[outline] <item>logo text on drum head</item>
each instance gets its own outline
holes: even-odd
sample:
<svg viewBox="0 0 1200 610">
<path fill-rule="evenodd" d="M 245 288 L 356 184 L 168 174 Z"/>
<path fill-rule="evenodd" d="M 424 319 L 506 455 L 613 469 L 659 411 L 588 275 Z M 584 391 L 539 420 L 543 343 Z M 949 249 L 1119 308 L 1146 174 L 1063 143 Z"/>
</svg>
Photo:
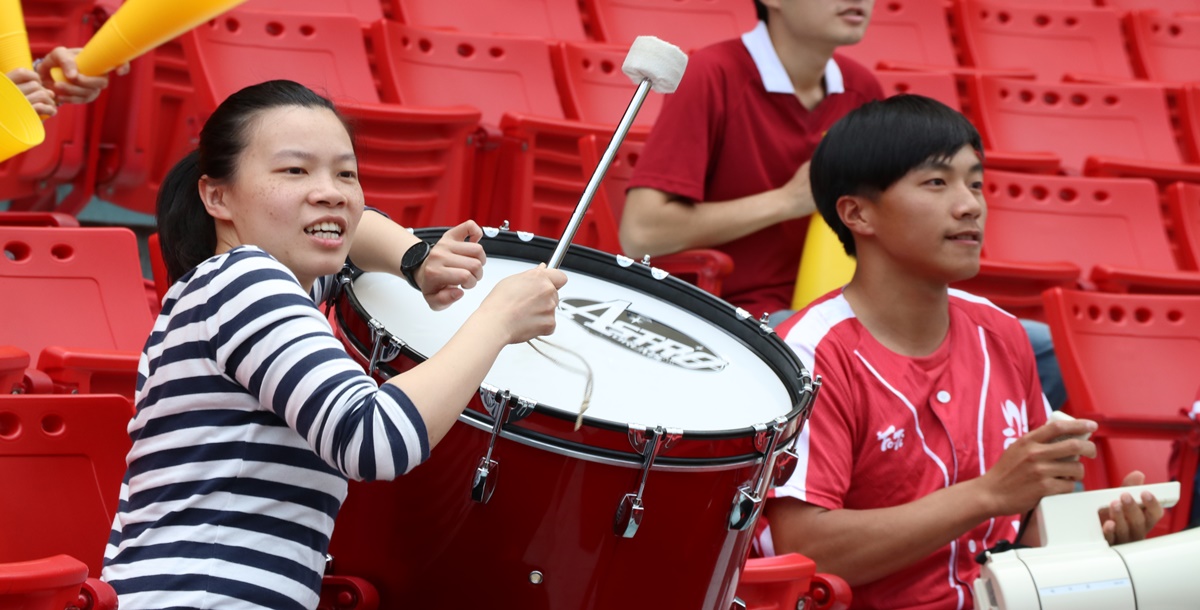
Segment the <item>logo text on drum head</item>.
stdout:
<svg viewBox="0 0 1200 610">
<path fill-rule="evenodd" d="M 589 331 L 650 359 L 697 371 L 721 371 L 727 366 L 726 362 L 697 340 L 669 326 L 629 310 L 631 302 L 620 300 L 598 302 L 585 299 L 571 298 L 560 301 L 558 310 Z"/>
</svg>

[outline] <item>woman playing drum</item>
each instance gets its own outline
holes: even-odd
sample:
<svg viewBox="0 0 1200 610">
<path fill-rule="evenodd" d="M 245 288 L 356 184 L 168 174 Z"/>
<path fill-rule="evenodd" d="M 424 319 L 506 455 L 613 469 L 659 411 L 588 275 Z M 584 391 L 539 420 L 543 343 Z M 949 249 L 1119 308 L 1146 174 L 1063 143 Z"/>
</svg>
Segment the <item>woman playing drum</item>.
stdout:
<svg viewBox="0 0 1200 610">
<path fill-rule="evenodd" d="M 380 385 L 346 354 L 319 307 L 335 289 L 335 276 L 348 258 L 360 269 L 404 274 L 434 309 L 447 307 L 482 277 L 481 229 L 471 221 L 449 230 L 419 265 L 424 246 L 408 231 L 364 207 L 351 136 L 330 102 L 291 81 L 271 81 L 240 90 L 221 104 L 203 127 L 198 150 L 174 167 L 159 194 L 158 223 L 165 262 L 174 283 L 167 295 L 140 362 L 135 416 L 129 427 L 133 443 L 102 575 L 118 592 L 122 608 L 316 608 L 330 534 L 350 480 L 392 479 L 417 466 L 448 431 L 503 347 L 551 332 L 564 273 L 541 266 L 501 281 L 445 347 L 419 366 Z"/>
</svg>

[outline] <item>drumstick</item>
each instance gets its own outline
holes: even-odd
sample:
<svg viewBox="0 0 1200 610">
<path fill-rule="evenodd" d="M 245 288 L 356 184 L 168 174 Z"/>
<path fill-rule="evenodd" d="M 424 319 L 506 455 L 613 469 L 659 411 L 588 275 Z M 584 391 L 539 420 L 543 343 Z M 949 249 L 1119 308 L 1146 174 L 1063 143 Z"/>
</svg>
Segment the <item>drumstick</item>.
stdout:
<svg viewBox="0 0 1200 610">
<path fill-rule="evenodd" d="M 622 72 L 637 85 L 637 89 L 588 183 L 547 266 L 552 269 L 559 267 L 571 242 L 598 187 L 650 89 L 665 94 L 676 90 L 687 65 L 687 55 L 677 47 L 653 36 L 638 36 L 633 43 L 622 65 Z"/>
</svg>

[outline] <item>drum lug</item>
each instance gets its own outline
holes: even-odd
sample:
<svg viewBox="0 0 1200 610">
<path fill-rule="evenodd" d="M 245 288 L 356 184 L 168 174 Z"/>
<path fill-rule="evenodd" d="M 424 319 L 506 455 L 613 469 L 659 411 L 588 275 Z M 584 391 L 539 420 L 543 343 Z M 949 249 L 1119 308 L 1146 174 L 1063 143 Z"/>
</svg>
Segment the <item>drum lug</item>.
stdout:
<svg viewBox="0 0 1200 610">
<path fill-rule="evenodd" d="M 631 446 L 644 456 L 639 486 L 636 493 L 625 494 L 620 502 L 614 517 L 614 534 L 624 538 L 632 538 L 636 534 L 644 515 L 644 509 L 642 498 L 650 469 L 660 453 L 668 449 L 683 436 L 682 430 L 673 428 L 667 429 L 660 426 L 650 429 L 638 424 L 630 424 L 628 434 Z"/>
<path fill-rule="evenodd" d="M 775 451 L 780 439 L 787 427 L 788 419 L 780 417 L 776 419 L 770 427 L 763 424 L 756 425 L 755 448 L 763 454 L 762 461 L 755 478 L 738 489 L 733 500 L 729 521 L 729 528 L 733 530 L 745 530 L 754 522 L 761 510 L 763 498 L 765 497 L 769 483 L 773 480 Z"/>
<path fill-rule="evenodd" d="M 402 345 L 398 345 L 395 339 L 389 335 L 382 323 L 373 319 L 368 322 L 371 330 L 372 348 L 367 373 L 372 376 L 377 370 L 381 362 L 389 362 L 398 356 Z"/>
<path fill-rule="evenodd" d="M 500 397 L 501 391 L 497 387 L 486 384 L 481 384 L 479 393 L 483 404 L 488 412 L 494 419 L 499 417 L 498 413 L 504 405 Z M 513 423 L 521 421 L 533 412 L 536 406 L 536 401 L 510 395 L 508 400 L 510 404 L 515 397 L 516 405 L 512 407 L 503 423 Z"/>
<path fill-rule="evenodd" d="M 481 458 L 473 475 L 471 486 L 471 497 L 473 501 L 485 504 L 489 501 L 495 489 L 498 471 L 498 462 L 492 459 L 495 444 L 512 402 L 512 396 L 508 390 L 498 391 L 492 386 L 481 386 L 480 393 L 482 401 L 493 418 L 493 427 L 486 454 Z"/>
<path fill-rule="evenodd" d="M 741 599 L 736 596 L 731 604 L 730 610 L 747 610 L 747 604 Z"/>
</svg>

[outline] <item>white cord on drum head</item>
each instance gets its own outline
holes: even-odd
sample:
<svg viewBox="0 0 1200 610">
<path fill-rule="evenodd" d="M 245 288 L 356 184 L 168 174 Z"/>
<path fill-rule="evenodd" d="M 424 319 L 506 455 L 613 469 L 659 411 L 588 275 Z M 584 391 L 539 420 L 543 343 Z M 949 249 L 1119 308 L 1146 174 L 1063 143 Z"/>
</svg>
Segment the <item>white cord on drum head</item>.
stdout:
<svg viewBox="0 0 1200 610">
<path fill-rule="evenodd" d="M 536 337 L 526 343 L 536 352 L 552 362 L 571 372 L 585 376 L 586 380 L 584 393 L 576 420 L 574 430 L 578 431 L 581 427 L 584 414 L 589 407 L 594 385 L 594 372 L 584 357 L 578 353 L 564 346 L 556 344 L 542 338 Z M 538 348 L 535 342 L 539 342 L 548 347 L 554 348 L 575 358 L 583 365 L 582 370 L 554 357 Z"/>
</svg>

